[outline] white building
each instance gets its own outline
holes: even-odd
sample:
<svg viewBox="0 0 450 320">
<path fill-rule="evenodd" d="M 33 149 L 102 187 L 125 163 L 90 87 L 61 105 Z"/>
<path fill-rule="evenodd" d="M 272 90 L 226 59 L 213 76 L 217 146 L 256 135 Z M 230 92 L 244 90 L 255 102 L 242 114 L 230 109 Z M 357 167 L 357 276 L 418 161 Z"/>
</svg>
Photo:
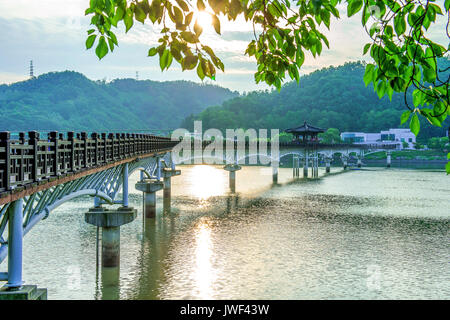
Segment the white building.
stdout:
<svg viewBox="0 0 450 320">
<path fill-rule="evenodd" d="M 344 142 L 348 143 L 365 144 L 393 144 L 397 145 L 397 149 L 403 149 L 405 148 L 410 149 L 414 148 L 414 145 L 416 141 L 415 135 L 408 129 L 391 129 L 378 133 L 349 132 L 341 132 L 341 138 Z M 403 142 L 407 142 L 408 146 L 403 147 Z"/>
</svg>

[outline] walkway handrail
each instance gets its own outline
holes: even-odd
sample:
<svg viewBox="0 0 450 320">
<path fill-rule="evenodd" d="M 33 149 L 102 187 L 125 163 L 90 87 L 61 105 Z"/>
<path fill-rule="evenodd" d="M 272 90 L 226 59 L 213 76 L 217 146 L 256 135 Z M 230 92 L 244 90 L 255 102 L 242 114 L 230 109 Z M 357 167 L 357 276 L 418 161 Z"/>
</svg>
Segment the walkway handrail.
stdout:
<svg viewBox="0 0 450 320">
<path fill-rule="evenodd" d="M 167 137 L 162 137 L 146 134 L 115 133 L 92 133 L 90 137 L 84 132 L 79 133 L 69 132 L 65 135 L 54 131 L 50 132 L 45 140 L 40 138 L 40 134 L 36 131 L 30 131 L 27 135 L 23 132 L 19 133 L 19 139 L 11 139 L 10 132 L 0 132 L 0 196 L 18 187 L 24 187 L 44 183 L 52 179 L 109 164 L 122 160 L 140 155 L 159 152 L 169 151 L 180 141 L 173 141 Z"/>
<path fill-rule="evenodd" d="M 370 149 L 396 149 L 398 144 L 369 144 L 347 143 L 328 143 L 314 142 L 308 141 L 310 142 L 280 142 L 279 145 L 281 147 L 309 147 L 332 148 L 349 148 Z"/>
</svg>

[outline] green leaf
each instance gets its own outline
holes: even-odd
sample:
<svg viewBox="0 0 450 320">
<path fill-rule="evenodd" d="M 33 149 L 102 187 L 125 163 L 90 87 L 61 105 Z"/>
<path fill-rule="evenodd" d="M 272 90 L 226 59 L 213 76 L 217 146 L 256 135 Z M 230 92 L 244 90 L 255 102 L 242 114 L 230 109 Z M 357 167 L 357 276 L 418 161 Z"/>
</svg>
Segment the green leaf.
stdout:
<svg viewBox="0 0 450 320">
<path fill-rule="evenodd" d="M 196 19 L 194 26 L 194 31 L 197 37 L 199 37 L 201 34 L 203 30 L 203 28 L 199 25 L 197 20 Z"/>
<path fill-rule="evenodd" d="M 150 48 L 148 52 L 148 56 L 155 56 L 157 53 L 157 49 L 153 47 L 154 48 Z"/>
<path fill-rule="evenodd" d="M 364 55 L 367 53 L 370 48 L 372 44 L 371 43 L 367 43 L 364 47 L 363 54 Z"/>
<path fill-rule="evenodd" d="M 415 107 L 417 107 L 423 103 L 423 100 L 424 96 L 421 90 L 417 89 L 415 90 L 414 91 L 412 95 L 413 97 L 413 103 Z"/>
<path fill-rule="evenodd" d="M 398 36 L 402 35 L 406 30 L 406 21 L 404 15 L 400 14 L 397 14 L 394 19 L 394 29 Z"/>
<path fill-rule="evenodd" d="M 96 54 L 100 60 L 101 59 L 108 53 L 108 46 L 105 40 L 105 38 L 103 35 L 100 39 L 98 44 L 96 48 Z"/>
<path fill-rule="evenodd" d="M 128 32 L 131 27 L 132 27 L 134 22 L 133 21 L 133 13 L 130 8 L 128 8 L 124 17 L 123 20 L 126 27 L 126 32 Z"/>
<path fill-rule="evenodd" d="M 197 67 L 197 74 L 202 81 L 205 77 L 205 74 L 203 70 L 202 63 L 199 63 Z"/>
<path fill-rule="evenodd" d="M 378 96 L 380 99 L 385 95 L 386 91 L 386 82 L 383 80 L 381 80 L 378 84 L 376 88 L 376 92 Z"/>
<path fill-rule="evenodd" d="M 450 160 L 450 151 L 447 155 L 447 159 Z"/>
<path fill-rule="evenodd" d="M 204 11 L 205 9 L 205 5 L 203 1 L 201 0 L 197 0 L 197 7 L 199 11 Z"/>
<path fill-rule="evenodd" d="M 198 41 L 198 39 L 196 35 L 191 32 L 187 31 L 184 31 L 180 33 L 182 38 L 187 42 L 190 43 L 197 43 Z"/>
<path fill-rule="evenodd" d="M 407 110 L 403 112 L 401 116 L 401 124 L 404 124 L 409 118 L 411 114 L 411 111 Z"/>
<path fill-rule="evenodd" d="M 142 6 L 137 5 L 135 8 L 134 12 L 136 20 L 142 23 L 143 25 L 146 18 L 146 14 L 142 8 L 140 7 Z"/>
<path fill-rule="evenodd" d="M 220 22 L 217 16 L 216 15 L 212 15 L 212 23 L 217 34 L 221 34 L 220 31 Z"/>
<path fill-rule="evenodd" d="M 436 71 L 431 68 L 423 67 L 423 70 L 424 80 L 428 82 L 433 83 L 435 81 L 436 77 Z"/>
<path fill-rule="evenodd" d="M 161 71 L 162 71 L 167 67 L 169 58 L 170 51 L 167 48 L 160 57 L 160 59 L 159 59 Z"/>
<path fill-rule="evenodd" d="M 445 167 L 447 174 L 450 174 L 450 162 L 448 162 Z"/>
<path fill-rule="evenodd" d="M 193 55 L 189 56 L 186 56 L 183 60 L 182 65 L 182 69 L 185 70 L 191 70 L 195 68 L 197 64 L 198 60 L 198 56 L 194 56 Z"/>
<path fill-rule="evenodd" d="M 347 13 L 348 17 L 350 17 L 357 13 L 361 8 L 363 3 L 363 1 L 361 0 L 349 0 L 347 8 Z"/>
<path fill-rule="evenodd" d="M 410 124 L 410 129 L 415 136 L 417 136 L 420 130 L 420 123 L 418 117 L 416 113 L 414 113 L 411 119 Z"/>
<path fill-rule="evenodd" d="M 183 11 L 189 11 L 188 5 L 187 5 L 185 1 L 181 0 L 176 0 L 176 1 L 180 7 L 181 7 Z"/>
<path fill-rule="evenodd" d="M 445 0 L 444 6 L 446 11 L 449 11 L 450 9 L 450 0 Z"/>
<path fill-rule="evenodd" d="M 98 35 L 91 35 L 87 38 L 86 43 L 86 49 L 90 49 L 93 45 L 97 36 Z"/>
</svg>

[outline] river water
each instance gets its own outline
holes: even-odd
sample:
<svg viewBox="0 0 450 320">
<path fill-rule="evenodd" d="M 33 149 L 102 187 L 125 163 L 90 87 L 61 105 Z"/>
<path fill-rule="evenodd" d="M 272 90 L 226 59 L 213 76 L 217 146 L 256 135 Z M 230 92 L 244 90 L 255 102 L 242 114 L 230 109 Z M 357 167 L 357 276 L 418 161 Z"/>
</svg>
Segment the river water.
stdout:
<svg viewBox="0 0 450 320">
<path fill-rule="evenodd" d="M 84 213 L 94 204 L 91 197 L 78 198 L 54 210 L 46 220 L 42 221 L 24 238 L 24 279 L 26 283 L 48 288 L 48 299 L 450 299 L 450 181 L 443 171 L 372 168 L 343 172 L 337 168 L 331 168 L 336 173 L 317 180 L 292 180 L 292 169 L 280 168 L 278 185 L 272 185 L 271 169 L 266 167 L 245 167 L 237 173 L 236 195 L 228 192 L 228 173 L 218 166 L 199 165 L 195 166 L 180 166 L 183 175 L 172 178 L 172 212 L 145 223 L 142 218 L 142 194 L 133 188 L 139 176 L 133 173 L 130 183 L 130 204 L 139 210 L 137 220 L 121 228 L 121 270 L 102 270 L 96 267 L 96 228 L 84 222 Z M 162 191 L 158 196 L 158 212 L 162 207 Z M 5 262 L 0 268 L 4 272 Z"/>
</svg>

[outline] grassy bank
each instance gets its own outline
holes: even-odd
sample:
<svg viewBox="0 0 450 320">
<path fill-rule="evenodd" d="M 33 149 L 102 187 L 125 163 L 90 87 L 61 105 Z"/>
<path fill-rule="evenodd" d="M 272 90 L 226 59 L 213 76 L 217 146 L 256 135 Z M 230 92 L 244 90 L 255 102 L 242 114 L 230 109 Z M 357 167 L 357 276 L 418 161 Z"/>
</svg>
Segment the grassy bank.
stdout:
<svg viewBox="0 0 450 320">
<path fill-rule="evenodd" d="M 447 152 L 439 150 L 404 150 L 400 151 L 392 151 L 391 156 L 392 160 L 439 160 L 443 159 L 443 160 L 447 159 Z M 386 159 L 386 152 L 382 151 L 365 156 L 365 159 L 373 160 L 377 160 Z"/>
</svg>

